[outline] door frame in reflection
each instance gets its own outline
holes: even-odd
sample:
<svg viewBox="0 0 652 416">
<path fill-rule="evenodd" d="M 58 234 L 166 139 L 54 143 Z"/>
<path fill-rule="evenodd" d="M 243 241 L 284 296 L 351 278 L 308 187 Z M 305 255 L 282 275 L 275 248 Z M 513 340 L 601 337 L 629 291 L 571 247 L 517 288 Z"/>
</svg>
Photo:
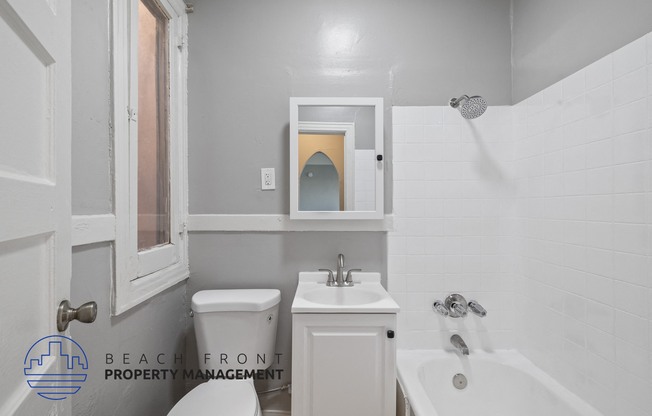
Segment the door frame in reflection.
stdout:
<svg viewBox="0 0 652 416">
<path fill-rule="evenodd" d="M 344 189 L 343 195 L 344 203 L 343 211 L 355 211 L 355 123 L 349 122 L 319 122 L 299 121 L 298 138 L 303 134 L 343 135 L 344 139 L 344 149 L 343 153 L 344 165 L 344 173 L 343 177 Z M 299 176 L 303 168 L 299 160 Z M 314 153 L 321 150 L 317 148 Z M 311 159 L 309 155 L 306 160 Z M 300 148 L 300 139 L 299 141 L 299 150 Z"/>
</svg>

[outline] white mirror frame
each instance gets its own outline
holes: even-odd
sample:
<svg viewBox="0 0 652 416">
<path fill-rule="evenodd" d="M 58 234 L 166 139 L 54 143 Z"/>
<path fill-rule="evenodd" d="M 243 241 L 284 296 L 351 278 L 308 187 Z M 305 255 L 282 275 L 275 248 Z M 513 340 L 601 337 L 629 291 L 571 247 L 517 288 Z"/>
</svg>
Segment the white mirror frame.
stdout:
<svg viewBox="0 0 652 416">
<path fill-rule="evenodd" d="M 311 220 L 331 219 L 335 220 L 350 219 L 382 219 L 384 215 L 384 164 L 383 141 L 384 131 L 383 110 L 383 98 L 333 97 L 290 97 L 290 219 L 307 219 Z M 380 161 L 376 161 L 375 180 L 375 211 L 299 211 L 299 178 L 300 174 L 298 163 L 299 131 L 308 131 L 307 123 L 298 121 L 299 106 L 325 106 L 374 107 L 374 130 L 375 154 L 383 156 Z"/>
</svg>

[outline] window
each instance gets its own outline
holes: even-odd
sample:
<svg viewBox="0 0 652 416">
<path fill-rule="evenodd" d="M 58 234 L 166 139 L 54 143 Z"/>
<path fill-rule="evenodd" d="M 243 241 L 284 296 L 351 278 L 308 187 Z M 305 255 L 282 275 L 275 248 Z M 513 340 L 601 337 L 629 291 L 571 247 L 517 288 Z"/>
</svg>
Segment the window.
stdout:
<svg viewBox="0 0 652 416">
<path fill-rule="evenodd" d="M 169 122 L 168 116 L 169 100 L 169 79 L 168 38 L 167 34 L 168 18 L 154 0 L 140 0 L 138 14 L 138 230 L 138 250 L 143 251 L 153 247 L 170 243 L 169 180 L 169 152 L 168 148 Z"/>
<path fill-rule="evenodd" d="M 113 74 L 114 172 L 115 185 L 114 200 L 116 220 L 115 271 L 113 286 L 112 312 L 117 315 L 186 278 L 188 274 L 186 221 L 187 217 L 186 168 L 185 160 L 187 134 L 186 111 L 187 22 L 184 3 L 180 0 L 114 0 L 112 6 L 113 30 Z"/>
</svg>

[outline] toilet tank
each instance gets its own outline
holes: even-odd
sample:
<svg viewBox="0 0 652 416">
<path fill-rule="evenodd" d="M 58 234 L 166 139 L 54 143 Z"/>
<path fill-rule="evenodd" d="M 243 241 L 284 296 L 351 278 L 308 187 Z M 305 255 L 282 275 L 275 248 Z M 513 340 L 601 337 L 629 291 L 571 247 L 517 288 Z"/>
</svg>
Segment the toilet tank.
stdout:
<svg viewBox="0 0 652 416">
<path fill-rule="evenodd" d="M 275 349 L 280 291 L 275 289 L 238 289 L 234 290 L 208 290 L 195 293 L 192 298 L 192 306 L 197 344 L 199 365 L 201 370 L 224 370 L 233 369 L 260 370 L 268 368 L 275 360 Z"/>
</svg>

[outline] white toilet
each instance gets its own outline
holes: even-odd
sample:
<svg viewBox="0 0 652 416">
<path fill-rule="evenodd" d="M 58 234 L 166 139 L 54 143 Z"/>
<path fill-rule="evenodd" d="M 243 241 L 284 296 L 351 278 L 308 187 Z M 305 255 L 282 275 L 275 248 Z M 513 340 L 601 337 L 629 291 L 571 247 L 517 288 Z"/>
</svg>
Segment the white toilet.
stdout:
<svg viewBox="0 0 652 416">
<path fill-rule="evenodd" d="M 209 290 L 197 292 L 192 298 L 192 306 L 200 367 L 201 371 L 222 370 L 225 375 L 230 369 L 233 374 L 237 370 L 264 370 L 272 364 L 274 358 L 280 291 L 275 289 L 245 289 L 243 290 Z M 183 397 L 167 415 L 172 416 L 263 416 L 261 411 L 252 378 L 241 380 L 214 379 L 201 384 Z"/>
</svg>

